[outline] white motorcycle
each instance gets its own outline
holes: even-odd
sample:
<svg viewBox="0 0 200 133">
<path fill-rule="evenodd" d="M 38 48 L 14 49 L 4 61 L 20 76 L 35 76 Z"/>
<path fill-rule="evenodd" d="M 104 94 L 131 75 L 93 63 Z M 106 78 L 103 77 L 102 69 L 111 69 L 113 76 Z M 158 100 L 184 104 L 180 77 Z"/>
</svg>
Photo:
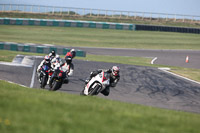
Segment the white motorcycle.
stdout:
<svg viewBox="0 0 200 133">
<path fill-rule="evenodd" d="M 84 88 L 80 94 L 83 95 L 87 95 L 85 96 L 92 95 L 90 96 L 94 95 L 98 95 L 101 92 L 108 86 L 110 85 L 110 74 L 107 72 L 102 71 L 102 72 L 93 77 L 84 87 Z"/>
</svg>

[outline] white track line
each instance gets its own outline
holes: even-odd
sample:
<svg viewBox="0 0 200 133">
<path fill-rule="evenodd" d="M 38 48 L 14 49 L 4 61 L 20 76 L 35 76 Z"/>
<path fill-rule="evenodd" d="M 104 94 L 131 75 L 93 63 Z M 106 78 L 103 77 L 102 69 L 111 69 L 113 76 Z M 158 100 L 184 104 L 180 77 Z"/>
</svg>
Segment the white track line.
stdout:
<svg viewBox="0 0 200 133">
<path fill-rule="evenodd" d="M 21 84 L 15 83 L 11 81 L 4 80 L 0 79 L 0 80 L 8 82 L 14 84 L 24 87 L 28 87 L 26 86 Z"/>
<path fill-rule="evenodd" d="M 34 80 L 35 80 L 35 73 L 36 73 L 36 64 L 34 63 L 34 69 L 33 69 L 32 79 L 31 80 L 30 88 L 33 88 L 33 85 L 34 85 Z M 35 62 L 35 61 L 34 61 Z"/>
<path fill-rule="evenodd" d="M 154 64 L 154 61 L 158 59 L 157 58 L 156 56 L 151 62 L 151 64 Z"/>
<path fill-rule="evenodd" d="M 16 66 L 17 68 L 17 66 L 19 67 L 23 66 L 21 67 L 32 67 L 32 65 L 28 65 L 15 63 L 9 62 L 0 62 L 1 65 Z"/>
<path fill-rule="evenodd" d="M 170 74 L 181 78 L 195 83 L 200 85 L 200 82 L 187 78 L 174 73 L 167 71 L 165 67 L 165 69 L 159 68 L 157 68 L 165 72 Z M 168 69 L 169 69 L 169 68 L 168 67 Z"/>
</svg>

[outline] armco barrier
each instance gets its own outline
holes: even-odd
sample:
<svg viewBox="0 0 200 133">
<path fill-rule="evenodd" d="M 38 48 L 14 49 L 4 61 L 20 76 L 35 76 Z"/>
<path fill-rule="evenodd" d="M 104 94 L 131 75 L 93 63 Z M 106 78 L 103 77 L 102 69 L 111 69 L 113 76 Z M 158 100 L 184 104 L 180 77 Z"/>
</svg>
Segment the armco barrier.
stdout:
<svg viewBox="0 0 200 133">
<path fill-rule="evenodd" d="M 62 20 L 44 19 L 35 19 L 17 18 L 0 18 L 0 24 L 9 25 L 27 25 L 44 26 L 52 26 L 69 27 L 78 27 L 93 28 L 110 29 L 127 30 L 135 30 L 135 26 L 134 24 L 116 23 L 103 22 L 85 21 L 67 20 Z"/>
<path fill-rule="evenodd" d="M 191 33 L 200 34 L 200 29 L 196 28 L 192 28 L 178 27 L 164 26 L 147 25 L 136 25 L 136 30 L 141 30 L 154 31 L 158 31 L 173 32 L 187 33 Z"/>
<path fill-rule="evenodd" d="M 39 45 L 39 46 L 37 45 L 21 44 L 10 42 L 0 42 L 0 50 L 4 50 L 19 51 L 26 52 L 39 53 L 43 53 L 47 54 L 51 52 L 53 50 L 54 50 L 60 55 L 65 55 L 68 51 L 69 53 L 70 49 L 66 48 L 47 46 Z M 86 57 L 86 52 L 81 50 L 76 50 L 76 56 L 82 57 Z"/>
</svg>

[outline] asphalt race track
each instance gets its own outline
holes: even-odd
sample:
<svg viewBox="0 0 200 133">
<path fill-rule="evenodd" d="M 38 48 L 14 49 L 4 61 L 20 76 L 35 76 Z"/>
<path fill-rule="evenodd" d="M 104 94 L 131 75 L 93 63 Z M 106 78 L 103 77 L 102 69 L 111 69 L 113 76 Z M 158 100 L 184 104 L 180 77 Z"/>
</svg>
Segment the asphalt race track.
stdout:
<svg viewBox="0 0 200 133">
<path fill-rule="evenodd" d="M 124 56 L 143 57 L 149 57 L 153 59 L 153 58 L 157 57 L 157 60 L 154 61 L 154 64 L 159 64 L 171 66 L 175 66 L 189 68 L 193 68 L 200 69 L 200 51 L 198 50 L 151 50 L 137 49 L 133 49 L 113 48 L 100 48 L 82 47 L 72 47 L 70 48 L 80 49 L 87 52 L 87 54 L 102 55 L 120 56 Z M 186 57 L 187 56 L 189 56 L 189 63 L 185 63 Z"/>
<path fill-rule="evenodd" d="M 119 65 L 121 69 L 121 78 L 117 87 L 111 89 L 110 96 L 106 97 L 101 94 L 99 96 L 101 97 L 130 103 L 147 105 L 157 107 L 170 109 L 177 110 L 200 113 L 200 85 L 175 76 L 171 75 L 160 70 L 156 68 L 129 65 L 108 63 L 97 62 L 93 62 L 77 60 L 73 60 L 74 66 L 75 66 L 74 75 L 70 79 L 69 84 L 64 84 L 60 91 L 79 95 L 82 90 L 84 85 L 84 81 L 89 75 L 91 71 L 98 69 L 105 69 L 109 68 L 114 65 Z M 35 64 L 37 66 L 42 59 L 35 59 L 35 63 L 34 67 L 13 66 L 0 64 L 0 79 L 5 80 L 11 81 L 17 83 L 30 87 L 33 82 L 33 88 L 39 88 L 39 84 L 37 80 L 36 75 L 32 78 Z M 48 89 L 48 86 L 45 87 Z"/>
</svg>

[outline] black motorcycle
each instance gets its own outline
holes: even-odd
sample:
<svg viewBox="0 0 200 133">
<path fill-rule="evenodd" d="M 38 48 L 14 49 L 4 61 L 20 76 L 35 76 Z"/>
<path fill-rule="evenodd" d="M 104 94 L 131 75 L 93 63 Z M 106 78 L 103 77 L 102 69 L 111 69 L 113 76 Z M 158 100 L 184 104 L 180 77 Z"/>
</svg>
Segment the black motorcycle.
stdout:
<svg viewBox="0 0 200 133">
<path fill-rule="evenodd" d="M 62 86 L 62 85 L 66 79 L 66 72 L 63 72 L 61 69 L 61 67 L 58 67 L 54 72 L 50 80 L 49 85 L 50 89 L 48 90 L 55 91 L 61 88 Z"/>
<path fill-rule="evenodd" d="M 50 69 L 47 65 L 43 65 L 40 70 L 38 74 L 38 78 L 40 79 L 38 79 L 40 83 L 40 87 L 44 89 L 47 83 L 49 75 L 49 69 Z"/>
</svg>

